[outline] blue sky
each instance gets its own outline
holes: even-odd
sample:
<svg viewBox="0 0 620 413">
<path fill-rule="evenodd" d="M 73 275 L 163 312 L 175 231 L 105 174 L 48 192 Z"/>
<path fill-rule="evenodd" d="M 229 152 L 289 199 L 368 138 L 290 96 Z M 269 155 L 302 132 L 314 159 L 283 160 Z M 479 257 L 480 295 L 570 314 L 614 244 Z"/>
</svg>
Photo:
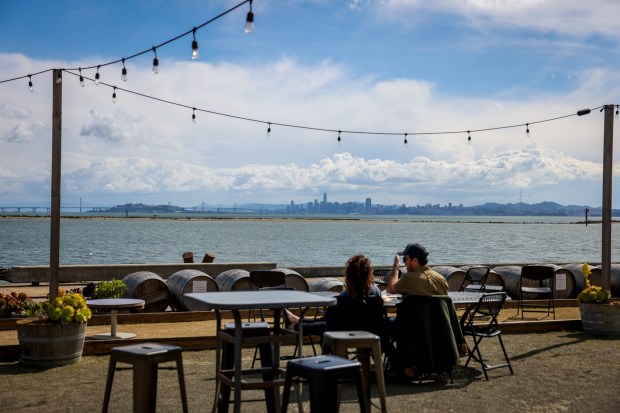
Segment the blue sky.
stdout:
<svg viewBox="0 0 620 413">
<path fill-rule="evenodd" d="M 120 204 L 130 202 L 171 203 L 183 206 L 242 203 L 306 203 L 328 193 L 330 201 L 362 201 L 367 197 L 380 204 L 465 204 L 555 201 L 564 204 L 600 206 L 602 197 L 603 114 L 598 111 L 549 122 L 537 122 L 576 113 L 578 109 L 620 103 L 620 3 L 612 0 L 571 1 L 549 0 L 357 0 L 254 0 L 255 32 L 243 33 L 248 3 L 196 31 L 200 58 L 191 60 L 191 34 L 157 49 L 161 72 L 151 73 L 152 52 L 126 61 L 129 81 L 120 81 L 122 63 L 101 67 L 101 81 L 118 88 L 116 104 L 111 102 L 112 88 L 89 81 L 81 89 L 77 77 L 65 72 L 63 84 L 62 204 Z M 240 3 L 236 1 L 53 1 L 3 0 L 0 6 L 0 81 L 55 68 L 82 68 L 100 65 L 142 52 L 188 31 Z M 0 204 L 47 202 L 50 196 L 52 74 L 33 75 L 34 91 L 28 92 L 28 78 L 0 84 Z M 329 130 L 321 131 L 273 125 L 268 137 L 267 122 Z M 496 128 L 511 125 L 519 127 L 471 133 L 438 133 Z M 620 168 L 614 167 L 614 195 L 619 191 Z M 339 145 L 336 130 L 374 132 L 379 134 L 343 133 Z M 213 114 L 209 111 L 258 120 L 253 122 Z M 176 103 L 168 104 L 129 93 L 134 92 Z M 92 80 L 94 68 L 82 72 Z M 530 137 L 526 136 L 525 124 L 530 122 Z M 195 106 L 197 123 L 190 121 Z M 613 207 L 620 208 L 617 195 Z"/>
</svg>

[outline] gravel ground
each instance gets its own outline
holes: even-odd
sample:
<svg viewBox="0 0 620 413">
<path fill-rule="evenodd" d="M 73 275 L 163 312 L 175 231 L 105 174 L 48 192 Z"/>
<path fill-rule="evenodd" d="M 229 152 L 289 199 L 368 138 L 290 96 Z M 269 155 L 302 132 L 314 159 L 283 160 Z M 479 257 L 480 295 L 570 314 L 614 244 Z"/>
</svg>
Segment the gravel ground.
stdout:
<svg viewBox="0 0 620 413">
<path fill-rule="evenodd" d="M 389 412 L 470 412 L 493 411 L 516 412 L 620 412 L 620 340 L 597 338 L 578 332 L 561 331 L 544 333 L 504 335 L 505 344 L 514 368 L 514 376 L 506 368 L 490 371 L 490 381 L 485 380 L 479 365 L 457 366 L 452 385 L 448 376 L 439 376 L 436 380 L 419 383 L 403 383 L 387 382 L 387 401 Z M 43 411 L 83 412 L 101 410 L 109 356 L 87 356 L 79 364 L 41 371 L 25 367 L 16 362 L 0 364 L 0 405 L 3 411 L 38 412 Z M 214 351 L 186 351 L 183 356 L 190 412 L 209 412 L 213 397 Z M 161 369 L 159 373 L 157 408 L 158 412 L 176 412 L 182 410 L 175 370 Z M 132 410 L 132 370 L 122 370 L 116 373 L 110 407 L 110 412 L 123 412 Z M 482 352 L 491 364 L 501 361 L 502 356 L 496 339 L 484 339 Z M 264 412 L 264 402 L 246 402 L 241 406 L 244 412 Z M 358 405 L 344 402 L 339 410 L 343 412 L 358 411 Z M 244 399 L 259 396 L 244 392 Z M 297 412 L 297 405 L 290 405 L 289 411 Z M 247 359 L 252 356 L 254 350 L 246 350 Z M 284 348 L 283 353 L 291 350 Z"/>
</svg>

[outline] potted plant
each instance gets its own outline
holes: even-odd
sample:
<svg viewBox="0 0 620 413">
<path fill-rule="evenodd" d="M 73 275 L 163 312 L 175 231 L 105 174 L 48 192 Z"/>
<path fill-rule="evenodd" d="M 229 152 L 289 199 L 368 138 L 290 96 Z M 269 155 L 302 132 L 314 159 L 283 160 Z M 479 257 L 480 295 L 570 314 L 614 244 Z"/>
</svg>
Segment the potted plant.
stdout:
<svg viewBox="0 0 620 413">
<path fill-rule="evenodd" d="M 584 263 L 579 271 L 584 275 L 585 283 L 585 288 L 579 293 L 577 297 L 579 304 L 583 330 L 593 335 L 611 337 L 620 337 L 620 301 L 611 299 L 611 292 L 599 286 L 591 285 L 590 280 L 591 271 L 588 264 Z"/>
<path fill-rule="evenodd" d="M 35 303 L 24 293 L 11 292 L 7 294 L 0 293 L 0 318 L 24 317 L 28 315 L 28 312 Z"/>
<path fill-rule="evenodd" d="M 41 303 L 40 307 L 32 312 L 35 317 L 19 320 L 16 325 L 20 348 L 20 356 L 22 363 L 42 368 L 57 367 L 75 363 L 81 361 L 87 321 L 93 316 L 82 294 L 78 293 L 67 293 L 60 289 L 57 297 L 50 301 Z"/>
</svg>

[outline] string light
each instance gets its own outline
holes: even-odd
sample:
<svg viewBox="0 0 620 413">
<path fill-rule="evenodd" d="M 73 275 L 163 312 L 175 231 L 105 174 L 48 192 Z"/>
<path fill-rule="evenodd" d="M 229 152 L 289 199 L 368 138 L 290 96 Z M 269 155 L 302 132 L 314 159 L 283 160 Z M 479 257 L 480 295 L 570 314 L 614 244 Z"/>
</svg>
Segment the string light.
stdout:
<svg viewBox="0 0 620 413">
<path fill-rule="evenodd" d="M 122 61 L 123 66 L 122 71 L 121 79 L 124 83 L 125 82 L 128 80 L 127 74 L 127 70 L 125 66 L 125 58 L 123 58 Z"/>
<path fill-rule="evenodd" d="M 158 74 L 159 72 L 159 61 L 157 56 L 156 49 L 154 46 L 152 49 L 155 55 L 153 60 L 152 69 L 153 74 Z"/>
<path fill-rule="evenodd" d="M 33 92 L 33 84 L 31 75 L 28 75 L 29 80 L 29 84 L 28 82 L 30 92 Z"/>
<path fill-rule="evenodd" d="M 615 118 L 618 119 L 620 110 L 618 109 L 620 109 L 620 105 L 616 105 Z"/>
<path fill-rule="evenodd" d="M 246 23 L 244 29 L 245 33 L 252 33 L 254 29 L 254 15 L 252 11 L 252 1 L 254 0 L 250 0 L 249 3 L 250 10 L 247 14 L 246 19 Z"/>
<path fill-rule="evenodd" d="M 338 134 L 337 140 L 339 145 L 340 145 L 341 141 L 341 129 L 340 131 L 339 129 Z"/>
<path fill-rule="evenodd" d="M 195 26 L 192 31 L 193 36 L 192 47 L 193 52 L 192 53 L 192 59 L 197 59 L 199 55 L 198 50 L 198 43 L 195 36 L 197 28 Z"/>
<path fill-rule="evenodd" d="M 405 133 L 404 136 L 404 145 L 407 146 L 408 142 L 407 138 L 408 134 L 409 133 Z"/>
<path fill-rule="evenodd" d="M 271 129 L 271 123 L 268 123 L 267 136 L 268 137 L 270 137 Z"/>
<path fill-rule="evenodd" d="M 116 86 L 114 86 L 113 89 L 112 102 L 115 103 L 116 103 Z"/>
<path fill-rule="evenodd" d="M 468 135 L 468 142 L 470 145 L 471 141 L 471 138 L 470 131 L 467 131 Z"/>
<path fill-rule="evenodd" d="M 100 66 L 97 66 L 97 70 L 95 76 L 95 84 L 97 87 L 100 83 L 100 77 L 99 70 Z"/>
<path fill-rule="evenodd" d="M 62 71 L 61 69 L 58 73 L 56 80 L 57 85 L 62 83 Z"/>
<path fill-rule="evenodd" d="M 83 77 L 81 72 L 81 68 L 79 68 L 79 79 L 80 85 L 81 87 L 85 87 L 85 84 L 84 77 Z"/>
<path fill-rule="evenodd" d="M 530 137 L 529 123 L 526 123 L 526 136 L 529 137 Z"/>
<path fill-rule="evenodd" d="M 196 108 L 193 108 L 192 117 L 192 121 L 195 125 L 196 121 L 196 117 L 195 112 Z"/>
</svg>

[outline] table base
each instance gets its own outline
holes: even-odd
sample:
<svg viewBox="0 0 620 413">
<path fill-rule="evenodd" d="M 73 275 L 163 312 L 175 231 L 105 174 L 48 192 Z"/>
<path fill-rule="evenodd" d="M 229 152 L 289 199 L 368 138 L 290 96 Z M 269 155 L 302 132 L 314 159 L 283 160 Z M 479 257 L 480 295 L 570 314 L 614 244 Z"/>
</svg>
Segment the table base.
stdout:
<svg viewBox="0 0 620 413">
<path fill-rule="evenodd" d="M 105 333 L 89 336 L 89 338 L 99 340 L 123 339 L 128 339 L 132 338 L 136 336 L 136 334 L 132 333 L 127 333 L 117 332 L 114 336 L 110 333 Z"/>
</svg>

